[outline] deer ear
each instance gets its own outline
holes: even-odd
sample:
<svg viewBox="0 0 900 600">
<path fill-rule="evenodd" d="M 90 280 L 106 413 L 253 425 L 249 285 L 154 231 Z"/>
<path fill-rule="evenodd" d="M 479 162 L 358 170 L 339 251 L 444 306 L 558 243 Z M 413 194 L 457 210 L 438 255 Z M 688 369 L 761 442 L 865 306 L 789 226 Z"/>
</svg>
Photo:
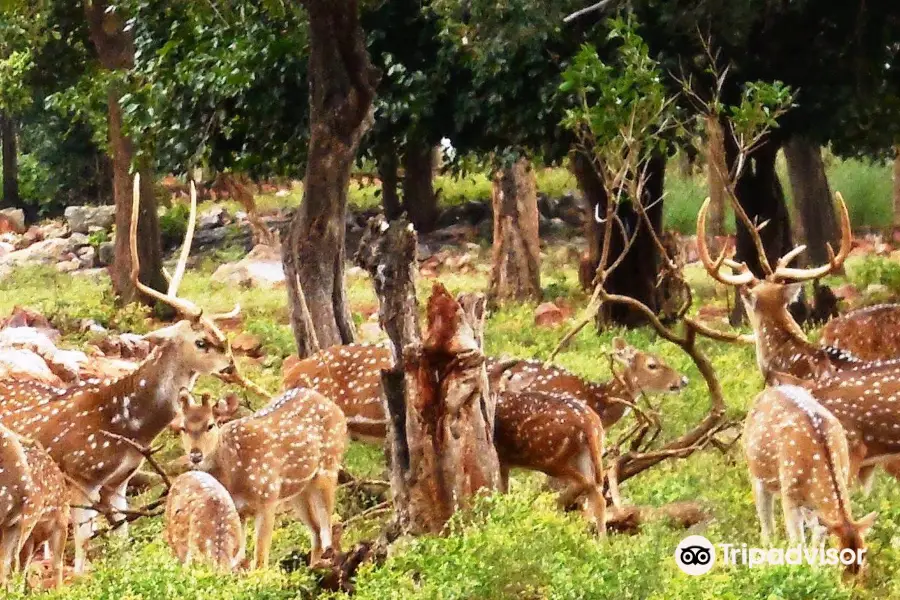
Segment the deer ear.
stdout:
<svg viewBox="0 0 900 600">
<path fill-rule="evenodd" d="M 864 538 L 868 533 L 874 524 L 878 514 L 877 512 L 872 512 L 859 519 L 856 523 L 860 536 Z"/>
<path fill-rule="evenodd" d="M 635 355 L 635 349 L 629 345 L 627 343 L 624 339 L 620 337 L 613 338 L 613 355 L 616 360 L 625 365 L 629 365 L 631 362 Z"/>
<path fill-rule="evenodd" d="M 791 283 L 784 286 L 783 294 L 784 302 L 789 305 L 797 301 L 803 289 L 803 282 L 797 282 L 795 283 Z"/>
<path fill-rule="evenodd" d="M 225 398 L 217 402 L 213 410 L 217 422 L 223 422 L 228 420 L 233 417 L 239 406 L 239 399 L 237 395 L 232 393 L 227 395 Z"/>
<path fill-rule="evenodd" d="M 185 390 L 181 390 L 178 399 L 180 408 L 183 414 L 190 406 L 191 401 L 191 397 L 190 393 Z"/>
</svg>

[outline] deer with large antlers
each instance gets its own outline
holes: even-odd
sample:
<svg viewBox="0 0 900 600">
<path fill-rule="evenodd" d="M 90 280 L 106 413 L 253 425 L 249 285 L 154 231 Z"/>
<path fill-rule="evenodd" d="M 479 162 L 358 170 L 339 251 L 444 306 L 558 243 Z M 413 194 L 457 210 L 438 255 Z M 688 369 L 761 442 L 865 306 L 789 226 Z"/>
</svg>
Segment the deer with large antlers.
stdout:
<svg viewBox="0 0 900 600">
<path fill-rule="evenodd" d="M 858 572 L 865 549 L 863 538 L 874 522 L 876 514 L 872 513 L 857 521 L 853 519 L 848 486 L 851 473 L 856 467 L 856 457 L 851 456 L 844 430 L 839 420 L 819 403 L 806 389 L 793 385 L 781 385 L 764 390 L 758 395 L 745 423 L 743 440 L 764 542 L 768 543 L 774 532 L 774 495 L 781 493 L 785 527 L 792 544 L 805 543 L 804 523 L 813 528 L 813 545 L 818 546 L 824 532 L 819 523 L 837 538 L 841 550 L 847 549 L 854 552 L 855 560 L 847 565 L 850 572 Z"/>
<path fill-rule="evenodd" d="M 490 375 L 498 364 L 506 363 L 504 370 L 514 383 L 527 380 L 529 391 L 562 395 L 582 401 L 599 415 L 605 428 L 611 427 L 627 414 L 636 398 L 643 393 L 677 393 L 687 385 L 688 380 L 656 355 L 638 350 L 617 337 L 613 342 L 612 356 L 623 369 L 607 382 L 590 382 L 560 367 L 548 366 L 533 360 L 503 360 L 487 357 L 486 366 Z M 392 368 L 391 352 L 385 345 L 350 344 L 326 349 L 285 369 L 283 379 L 285 389 L 304 387 L 313 389 L 332 399 L 344 412 L 347 417 L 349 431 L 354 439 L 381 440 L 386 434 L 387 422 L 381 392 L 381 371 Z M 496 386 L 499 382 L 498 377 L 491 376 L 491 385 Z"/>
<path fill-rule="evenodd" d="M 245 540 L 240 520 L 232 498 L 222 484 L 209 474 L 197 471 L 191 471 L 176 478 L 168 494 L 165 513 L 165 539 L 181 563 L 205 562 L 222 571 L 234 571 L 241 563 L 245 550 Z"/>
<path fill-rule="evenodd" d="M 184 273 L 196 216 L 196 192 L 192 192 L 191 215 L 184 245 L 167 293 L 162 293 L 143 284 L 139 279 L 139 265 L 136 243 L 139 200 L 139 181 L 136 175 L 130 239 L 133 260 L 131 276 L 135 285 L 141 293 L 172 306 L 183 319 L 145 336 L 156 344 L 153 352 L 131 373 L 119 379 L 82 382 L 68 390 L 48 389 L 46 394 L 31 395 L 24 407 L 18 398 L 0 398 L 0 423 L 41 443 L 68 477 L 74 490 L 72 517 L 75 531 L 75 570 L 82 573 L 85 565 L 85 549 L 96 511 L 83 506 L 96 505 L 104 489 L 114 509 L 121 512 L 127 507 L 125 492 L 129 480 L 142 464 L 144 457 L 134 445 L 147 446 L 176 418 L 179 390 L 192 387 L 199 374 L 214 374 L 226 380 L 247 383 L 238 373 L 226 336 L 215 324 L 216 316 L 206 317 L 198 306 L 176 294 Z"/>
<path fill-rule="evenodd" d="M 193 403 L 188 395 L 182 395 L 180 416 L 173 426 L 180 432 L 185 452 L 194 468 L 207 472 L 221 482 L 231 495 L 242 521 L 255 517 L 256 537 L 254 567 L 267 566 L 276 510 L 280 504 L 290 504 L 310 530 L 312 539 L 311 561 L 316 562 L 323 552 L 332 546 L 332 517 L 338 473 L 347 443 L 347 420 L 338 406 L 322 395 L 312 390 L 299 388 L 290 390 L 253 415 L 229 422 L 220 428 L 217 423 L 223 417 L 205 397 L 200 404 Z"/>
</svg>

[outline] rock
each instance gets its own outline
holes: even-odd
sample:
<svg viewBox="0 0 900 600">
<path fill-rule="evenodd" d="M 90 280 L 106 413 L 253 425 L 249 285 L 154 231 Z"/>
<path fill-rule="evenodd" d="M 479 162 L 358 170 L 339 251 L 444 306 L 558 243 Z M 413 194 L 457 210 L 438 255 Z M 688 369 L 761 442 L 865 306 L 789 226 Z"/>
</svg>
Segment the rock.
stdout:
<svg viewBox="0 0 900 600">
<path fill-rule="evenodd" d="M 56 347 L 46 334 L 37 328 L 31 327 L 9 327 L 0 331 L 0 348 L 7 349 L 21 349 L 28 350 L 37 354 L 44 360 L 48 368 L 58 377 L 65 381 L 71 381 L 77 378 L 83 365 L 87 364 L 88 358 L 83 352 L 77 351 L 62 350 Z"/>
<path fill-rule="evenodd" d="M 39 333 L 45 336 L 50 340 L 57 340 L 60 336 L 60 332 L 54 328 L 50 322 L 43 314 L 28 308 L 22 307 L 17 305 L 13 309 L 11 313 L 0 325 L 3 329 L 10 328 L 21 328 L 26 327 L 35 329 Z"/>
<path fill-rule="evenodd" d="M 18 234 L 22 234 L 26 232 L 25 216 L 23 210 L 15 208 L 0 209 L 0 232 L 13 232 Z"/>
<path fill-rule="evenodd" d="M 246 332 L 242 332 L 233 339 L 231 343 L 231 347 L 236 353 L 258 358 L 262 353 L 262 342 L 260 338 L 252 334 Z"/>
<path fill-rule="evenodd" d="M 550 236 L 563 236 L 570 229 L 566 222 L 559 218 L 546 219 L 542 215 L 539 219 L 539 234 L 541 237 Z"/>
<path fill-rule="evenodd" d="M 212 229 L 226 225 L 228 222 L 228 216 L 226 210 L 220 206 L 214 206 L 199 215 L 197 227 L 201 231 Z"/>
<path fill-rule="evenodd" d="M 283 285 L 285 280 L 280 251 L 267 246 L 258 245 L 243 259 L 237 262 L 222 265 L 214 272 L 212 279 L 217 282 L 248 287 L 258 287 L 269 288 Z"/>
<path fill-rule="evenodd" d="M 543 193 L 538 193 L 537 198 L 537 204 L 540 215 L 548 219 L 551 219 L 557 216 L 557 209 L 558 201 Z"/>
<path fill-rule="evenodd" d="M 86 246 L 79 249 L 76 253 L 84 268 L 92 268 L 96 266 L 97 260 L 97 250 L 92 246 Z"/>
<path fill-rule="evenodd" d="M 71 233 L 67 225 L 64 223 L 57 221 L 50 221 L 40 225 L 39 229 L 41 233 L 41 239 L 45 240 L 52 238 L 58 238 L 65 237 Z"/>
<path fill-rule="evenodd" d="M 566 316 L 563 310 L 555 304 L 551 302 L 547 302 L 540 304 L 535 310 L 534 315 L 534 321 L 536 325 L 543 327 L 556 327 L 565 321 Z"/>
<path fill-rule="evenodd" d="M 70 273 L 79 270 L 82 266 L 80 261 L 77 259 L 72 259 L 68 260 L 62 261 L 55 265 L 58 272 L 65 273 Z"/>
<path fill-rule="evenodd" d="M 97 255 L 99 266 L 109 266 L 114 262 L 115 248 L 115 244 L 112 242 L 104 242 L 99 245 Z"/>
<path fill-rule="evenodd" d="M 50 238 L 35 243 L 27 248 L 9 253 L 0 259 L 0 264 L 15 266 L 30 264 L 54 264 L 62 260 L 68 260 L 70 255 L 75 249 L 72 242 L 69 238 Z"/>
<path fill-rule="evenodd" d="M 66 208 L 64 215 L 70 230 L 74 232 L 86 234 L 90 232 L 90 227 L 97 227 L 106 230 L 110 230 L 115 221 L 115 206 L 71 206 Z"/>
<path fill-rule="evenodd" d="M 854 285 L 850 283 L 846 283 L 834 289 L 834 293 L 839 299 L 851 302 L 855 301 L 860 295 L 859 289 Z"/>
<path fill-rule="evenodd" d="M 44 232 L 38 227 L 32 226 L 20 237 L 14 242 L 14 250 L 20 250 L 29 247 L 35 243 L 44 239 Z"/>
<path fill-rule="evenodd" d="M 73 250 L 84 246 L 92 245 L 90 239 L 88 235 L 81 233 L 75 232 L 70 235 L 69 240 Z"/>
</svg>

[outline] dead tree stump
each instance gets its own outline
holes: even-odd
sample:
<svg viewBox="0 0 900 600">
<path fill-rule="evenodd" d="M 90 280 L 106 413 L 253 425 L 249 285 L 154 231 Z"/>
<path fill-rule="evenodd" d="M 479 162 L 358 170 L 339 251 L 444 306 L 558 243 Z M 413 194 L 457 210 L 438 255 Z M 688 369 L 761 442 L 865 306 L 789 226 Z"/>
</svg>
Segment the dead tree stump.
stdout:
<svg viewBox="0 0 900 600">
<path fill-rule="evenodd" d="M 467 505 L 472 496 L 481 490 L 493 490 L 499 488 L 499 464 L 493 442 L 494 397 L 490 396 L 481 344 L 485 303 L 481 295 L 466 295 L 457 300 L 440 284 L 435 284 L 426 309 L 427 320 L 424 335 L 420 333 L 414 284 L 416 239 L 414 230 L 403 220 L 390 223 L 374 222 L 369 226 L 356 257 L 358 263 L 372 275 L 380 303 L 379 318 L 392 343 L 396 367 L 383 373 L 383 386 L 388 414 L 392 493 L 398 523 L 403 531 L 415 534 L 440 532 L 456 510 Z"/>
</svg>

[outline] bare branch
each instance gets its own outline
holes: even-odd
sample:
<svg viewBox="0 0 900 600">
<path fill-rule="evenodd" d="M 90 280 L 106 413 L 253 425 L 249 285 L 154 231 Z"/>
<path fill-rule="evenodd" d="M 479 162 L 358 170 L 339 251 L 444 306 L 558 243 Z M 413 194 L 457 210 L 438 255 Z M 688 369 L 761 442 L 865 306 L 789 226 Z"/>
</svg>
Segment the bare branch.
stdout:
<svg viewBox="0 0 900 600">
<path fill-rule="evenodd" d="M 602 0 L 594 4 L 574 12 L 566 16 L 563 20 L 564 23 L 568 23 L 586 14 L 596 11 L 600 11 L 604 9 L 609 5 L 614 3 L 616 0 Z"/>
</svg>

